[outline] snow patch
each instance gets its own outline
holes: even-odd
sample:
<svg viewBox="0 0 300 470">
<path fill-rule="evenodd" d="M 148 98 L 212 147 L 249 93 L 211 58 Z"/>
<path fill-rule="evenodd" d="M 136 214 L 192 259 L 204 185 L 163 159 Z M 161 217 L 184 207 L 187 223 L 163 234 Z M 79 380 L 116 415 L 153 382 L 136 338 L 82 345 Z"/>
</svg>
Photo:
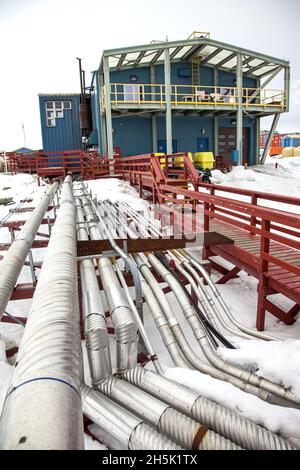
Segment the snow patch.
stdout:
<svg viewBox="0 0 300 470">
<path fill-rule="evenodd" d="M 271 431 L 286 437 L 292 437 L 295 444 L 300 446 L 300 410 L 276 406 L 265 402 L 254 396 L 242 391 L 230 384 L 216 379 L 196 371 L 177 368 L 170 368 L 165 373 L 166 377 L 187 387 L 198 392 L 202 396 L 230 409 L 233 411 L 258 424 L 265 427 Z"/>
</svg>

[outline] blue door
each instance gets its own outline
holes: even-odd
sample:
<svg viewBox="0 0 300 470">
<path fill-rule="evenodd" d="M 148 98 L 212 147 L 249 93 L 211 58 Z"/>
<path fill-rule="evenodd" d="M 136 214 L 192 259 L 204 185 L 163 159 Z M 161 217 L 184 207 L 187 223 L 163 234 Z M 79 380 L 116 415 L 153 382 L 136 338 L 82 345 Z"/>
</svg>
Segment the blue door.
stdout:
<svg viewBox="0 0 300 470">
<path fill-rule="evenodd" d="M 157 143 L 157 148 L 158 153 L 167 153 L 167 144 L 165 139 L 161 140 L 158 140 Z M 177 140 L 172 140 L 172 154 L 177 153 Z"/>
<path fill-rule="evenodd" d="M 201 138 L 197 138 L 197 151 L 200 152 L 208 152 L 208 138 L 204 138 L 200 137 Z"/>
</svg>

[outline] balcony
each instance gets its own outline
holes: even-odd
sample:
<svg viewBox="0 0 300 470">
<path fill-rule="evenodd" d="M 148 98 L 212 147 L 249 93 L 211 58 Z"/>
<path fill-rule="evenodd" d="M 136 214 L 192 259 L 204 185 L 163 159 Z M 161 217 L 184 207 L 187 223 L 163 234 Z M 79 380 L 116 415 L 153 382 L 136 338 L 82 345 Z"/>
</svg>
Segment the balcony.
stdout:
<svg viewBox="0 0 300 470">
<path fill-rule="evenodd" d="M 239 89 L 236 87 L 214 86 L 203 86 L 183 85 L 171 85 L 171 105 L 173 110 L 211 110 L 213 115 L 216 110 L 227 111 L 235 111 L 238 106 Z M 134 111 L 145 110 L 164 110 L 166 107 L 166 85 L 162 84 L 137 84 L 115 83 L 110 85 L 110 97 L 112 110 Z M 242 88 L 242 105 L 244 110 L 263 114 L 286 111 L 286 92 L 282 90 L 259 88 Z M 101 104 L 102 112 L 105 113 L 106 103 L 106 87 L 102 87 Z"/>
</svg>

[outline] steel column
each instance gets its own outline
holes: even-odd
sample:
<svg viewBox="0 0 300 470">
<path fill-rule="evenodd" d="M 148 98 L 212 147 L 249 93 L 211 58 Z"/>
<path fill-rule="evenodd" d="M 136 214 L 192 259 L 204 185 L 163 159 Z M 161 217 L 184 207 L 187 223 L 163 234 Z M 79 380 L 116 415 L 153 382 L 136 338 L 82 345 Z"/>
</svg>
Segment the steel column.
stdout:
<svg viewBox="0 0 300 470">
<path fill-rule="evenodd" d="M 266 145 L 264 149 L 264 151 L 260 161 L 260 164 L 263 165 L 269 152 L 272 140 L 279 121 L 280 115 L 280 113 L 278 113 L 274 115 L 274 117 Z"/>
<path fill-rule="evenodd" d="M 219 155 L 219 119 L 216 115 L 214 118 L 214 156 Z M 219 78 L 218 70 L 216 67 L 214 70 L 214 86 L 216 87 L 218 83 L 218 76 Z"/>
<path fill-rule="evenodd" d="M 113 132 L 112 123 L 111 100 L 111 90 L 110 79 L 109 62 L 107 57 L 103 57 L 104 71 L 104 80 L 106 93 L 105 97 L 106 103 L 106 120 L 107 142 L 107 155 L 109 159 L 113 160 Z M 110 174 L 114 174 L 111 168 L 110 169 Z"/>
<path fill-rule="evenodd" d="M 164 52 L 164 63 L 165 85 L 166 109 L 166 132 L 167 150 L 167 154 L 173 154 L 172 143 L 172 120 L 171 97 L 171 74 L 170 57 L 169 48 L 166 48 Z"/>
<path fill-rule="evenodd" d="M 243 78 L 242 65 L 242 60 L 243 62 L 242 54 L 238 52 L 237 57 L 236 77 L 237 95 L 238 106 L 237 111 L 237 116 L 236 139 L 236 148 L 238 151 L 238 165 L 241 165 L 243 161 L 243 120 L 242 97 Z"/>
<path fill-rule="evenodd" d="M 106 155 L 108 151 L 107 147 L 106 128 L 106 121 L 104 111 L 102 108 L 101 103 L 101 90 L 103 89 L 104 85 L 104 79 L 103 74 L 99 74 L 99 101 L 101 130 L 101 149 L 102 155 Z"/>
<path fill-rule="evenodd" d="M 155 153 L 157 152 L 157 117 L 153 114 L 151 118 L 152 124 L 152 152 Z M 151 85 L 153 85 L 156 83 L 155 66 L 153 65 L 151 66 L 150 67 L 150 81 Z M 155 86 L 152 86 L 151 87 L 152 100 L 155 100 L 155 96 L 156 88 Z"/>
<path fill-rule="evenodd" d="M 287 112 L 289 111 L 290 101 L 290 67 L 285 67 L 284 70 L 284 86 L 286 102 L 286 107 L 285 111 Z"/>
<path fill-rule="evenodd" d="M 257 165 L 259 164 L 260 156 L 260 144 L 259 146 L 260 140 L 260 118 L 257 118 L 255 121 L 255 144 L 256 148 L 255 159 L 255 164 Z"/>
</svg>

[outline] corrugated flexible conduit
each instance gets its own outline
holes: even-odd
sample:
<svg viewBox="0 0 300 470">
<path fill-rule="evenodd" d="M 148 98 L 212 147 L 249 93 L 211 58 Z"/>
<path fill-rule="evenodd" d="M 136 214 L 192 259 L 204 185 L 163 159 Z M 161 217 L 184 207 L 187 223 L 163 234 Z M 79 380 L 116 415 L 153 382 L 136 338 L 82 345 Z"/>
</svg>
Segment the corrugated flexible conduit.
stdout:
<svg viewBox="0 0 300 470">
<path fill-rule="evenodd" d="M 83 411 L 85 415 L 99 426 L 103 432 L 102 441 L 110 447 L 117 450 L 123 449 L 134 450 L 183 450 L 180 446 L 163 435 L 159 433 L 142 419 L 131 413 L 101 393 L 83 385 L 81 389 Z"/>
<path fill-rule="evenodd" d="M 84 321 L 84 328 L 87 352 L 91 374 L 92 381 L 92 385 L 95 386 L 102 380 L 112 374 L 112 369 L 106 320 L 94 264 L 92 260 L 84 260 L 80 262 L 80 273 L 82 296 L 82 305 Z M 77 238 L 80 240 L 88 240 L 88 231 L 80 199 L 76 197 L 77 217 Z"/>
<path fill-rule="evenodd" d="M 243 448 L 251 450 L 295 450 L 298 448 L 294 444 L 287 440 L 282 438 L 260 426 L 238 415 L 230 410 L 220 406 L 191 390 L 149 370 L 144 369 L 137 365 L 134 369 L 126 372 L 123 376 L 125 380 L 166 403 L 202 424 L 207 426 L 212 430 L 230 440 Z"/>
<path fill-rule="evenodd" d="M 200 277 L 194 268 L 190 265 L 194 265 L 201 273 L 207 284 L 220 306 L 227 319 L 240 330 L 248 335 L 261 339 L 268 341 L 275 341 L 279 340 L 279 338 L 248 328 L 243 325 L 234 318 L 230 311 L 221 294 L 212 280 L 209 275 L 200 263 L 195 260 L 186 250 L 175 250 L 181 257 L 182 261 L 184 265 L 190 272 L 195 273 L 195 275 L 199 284 L 203 285 Z M 206 288 L 203 289 L 207 292 Z"/>
<path fill-rule="evenodd" d="M 185 449 L 204 450 L 240 450 L 241 448 L 234 443 L 204 426 L 158 399 L 127 382 L 114 377 L 112 377 L 103 381 L 97 388 L 107 396 L 140 417 L 153 426 L 156 430 L 169 438 Z"/>
<path fill-rule="evenodd" d="M 192 305 L 190 304 L 183 288 L 173 276 L 152 253 L 146 253 L 147 258 L 152 266 L 156 271 L 169 285 L 182 309 L 184 314 L 190 325 L 195 337 L 206 357 L 215 367 L 228 373 L 229 374 L 257 387 L 277 396 L 283 400 L 279 401 L 273 396 L 267 396 L 267 401 L 287 406 L 292 406 L 292 404 L 300 405 L 300 400 L 289 390 L 262 377 L 260 377 L 250 372 L 246 371 L 223 360 L 213 351 L 200 322 Z"/>
<path fill-rule="evenodd" d="M 161 308 L 161 312 L 168 323 L 164 324 L 163 320 L 159 320 L 164 326 L 167 333 L 168 331 L 168 327 L 173 334 L 180 349 L 180 355 L 177 354 L 177 350 L 173 347 L 173 353 L 172 357 L 176 366 L 179 367 L 189 367 L 198 370 L 203 373 L 207 374 L 217 379 L 226 381 L 246 392 L 253 394 L 265 400 L 267 399 L 268 393 L 265 391 L 251 385 L 241 379 L 232 376 L 224 371 L 222 371 L 210 364 L 205 362 L 198 357 L 191 348 L 187 341 L 175 316 L 170 306 L 164 293 L 146 263 L 144 263 L 140 255 L 134 255 L 136 261 L 141 271 L 152 290 Z M 182 359 L 183 358 L 184 362 L 182 365 Z"/>
</svg>

